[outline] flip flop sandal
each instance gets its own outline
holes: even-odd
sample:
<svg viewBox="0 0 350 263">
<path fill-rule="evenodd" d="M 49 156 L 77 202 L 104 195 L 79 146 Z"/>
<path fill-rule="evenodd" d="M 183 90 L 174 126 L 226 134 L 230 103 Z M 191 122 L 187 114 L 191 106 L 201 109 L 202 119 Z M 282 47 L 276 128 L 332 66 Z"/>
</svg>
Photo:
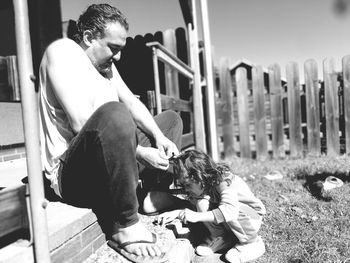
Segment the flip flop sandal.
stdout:
<svg viewBox="0 0 350 263">
<path fill-rule="evenodd" d="M 142 240 L 130 241 L 119 244 L 113 240 L 109 240 L 107 243 L 109 247 L 110 247 L 130 261 L 136 263 L 162 263 L 168 260 L 168 259 L 165 253 L 161 253 L 163 254 L 159 257 L 157 256 L 151 257 L 153 256 L 138 256 L 132 253 L 128 252 L 125 248 L 127 246 L 133 244 L 156 244 L 157 239 L 156 235 L 152 232 L 152 241 Z"/>
</svg>

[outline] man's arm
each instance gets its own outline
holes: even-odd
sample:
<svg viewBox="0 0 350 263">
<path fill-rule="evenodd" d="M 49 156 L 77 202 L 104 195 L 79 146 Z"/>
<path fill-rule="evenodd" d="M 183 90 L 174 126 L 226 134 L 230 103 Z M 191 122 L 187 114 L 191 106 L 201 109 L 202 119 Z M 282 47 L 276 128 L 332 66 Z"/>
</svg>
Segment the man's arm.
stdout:
<svg viewBox="0 0 350 263">
<path fill-rule="evenodd" d="M 74 133 L 78 133 L 87 120 L 91 115 L 93 111 L 93 104 L 91 98 L 90 87 L 96 82 L 89 71 L 89 64 L 90 62 L 81 47 L 71 40 L 65 39 L 57 40 L 49 46 L 44 56 L 42 66 L 46 65 L 47 77 L 47 82 L 50 82 L 58 102 L 62 107 L 67 115 L 72 129 Z"/>
<path fill-rule="evenodd" d="M 121 101 L 126 104 L 127 107 L 131 113 L 138 127 L 139 127 L 149 135 L 155 139 L 157 146 L 160 151 L 161 155 L 166 155 L 166 158 L 171 157 L 173 152 L 177 155 L 178 154 L 178 150 L 175 144 L 168 139 L 164 135 L 154 120 L 153 117 L 143 103 L 138 99 L 135 96 L 126 85 L 120 76 L 116 68 L 113 65 L 113 78 L 114 84 L 118 90 L 118 94 Z M 137 150 L 145 153 L 150 150 L 146 150 L 139 146 Z"/>
</svg>

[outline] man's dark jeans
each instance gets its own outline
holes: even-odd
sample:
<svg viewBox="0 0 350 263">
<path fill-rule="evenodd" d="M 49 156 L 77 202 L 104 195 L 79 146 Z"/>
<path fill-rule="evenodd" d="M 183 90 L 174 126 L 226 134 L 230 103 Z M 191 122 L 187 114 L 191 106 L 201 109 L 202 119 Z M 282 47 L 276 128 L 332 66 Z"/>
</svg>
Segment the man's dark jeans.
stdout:
<svg viewBox="0 0 350 263">
<path fill-rule="evenodd" d="M 143 132 L 137 128 L 131 114 L 123 103 L 115 102 L 110 102 L 103 105 L 91 116 L 77 136 L 73 139 L 68 149 L 62 158 L 59 173 L 60 187 L 63 201 L 76 206 L 104 210 L 110 213 L 112 220 L 117 227 L 126 227 L 138 222 L 138 200 L 136 192 L 140 171 L 149 172 L 136 162 L 136 148 L 138 144 L 144 146 L 154 146 L 154 142 Z M 180 148 L 182 131 L 182 122 L 178 114 L 171 111 L 167 111 L 155 117 L 156 122 L 164 134 Z"/>
</svg>

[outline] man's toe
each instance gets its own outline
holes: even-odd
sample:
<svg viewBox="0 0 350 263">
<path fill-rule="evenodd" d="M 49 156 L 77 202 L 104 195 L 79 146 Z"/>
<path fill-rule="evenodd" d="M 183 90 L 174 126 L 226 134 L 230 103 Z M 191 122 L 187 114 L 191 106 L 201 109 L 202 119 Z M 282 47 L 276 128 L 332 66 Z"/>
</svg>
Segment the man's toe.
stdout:
<svg viewBox="0 0 350 263">
<path fill-rule="evenodd" d="M 152 247 L 147 247 L 148 255 L 152 257 L 155 257 L 157 255 L 154 248 Z"/>
</svg>

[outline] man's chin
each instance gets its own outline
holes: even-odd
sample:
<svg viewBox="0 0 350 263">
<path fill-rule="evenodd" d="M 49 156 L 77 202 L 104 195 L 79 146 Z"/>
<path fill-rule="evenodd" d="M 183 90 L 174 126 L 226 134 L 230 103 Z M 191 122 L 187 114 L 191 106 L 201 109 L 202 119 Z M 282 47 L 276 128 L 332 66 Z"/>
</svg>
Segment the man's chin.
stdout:
<svg viewBox="0 0 350 263">
<path fill-rule="evenodd" d="M 111 66 L 107 66 L 109 67 L 99 67 L 98 70 L 101 74 L 106 74 L 110 72 L 111 72 L 112 69 Z"/>
</svg>

